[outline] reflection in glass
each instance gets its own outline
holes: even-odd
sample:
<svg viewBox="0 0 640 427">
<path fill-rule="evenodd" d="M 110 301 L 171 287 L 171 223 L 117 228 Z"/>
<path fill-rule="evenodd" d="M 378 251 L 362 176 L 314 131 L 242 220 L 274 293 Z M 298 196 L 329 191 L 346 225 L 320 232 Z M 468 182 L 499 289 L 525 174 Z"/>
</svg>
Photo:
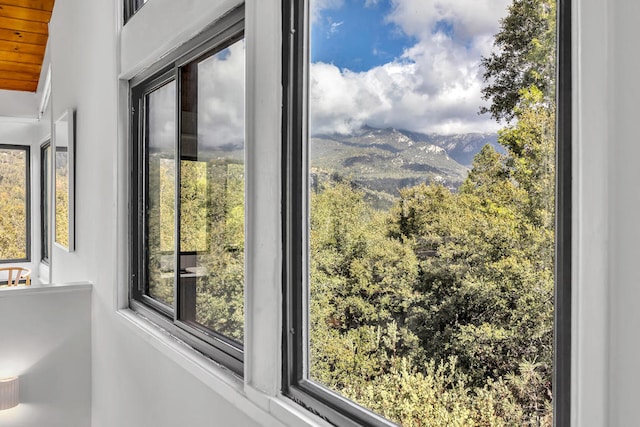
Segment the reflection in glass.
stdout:
<svg viewBox="0 0 640 427">
<path fill-rule="evenodd" d="M 173 286 L 175 275 L 175 252 L 174 245 L 175 223 L 175 153 L 175 104 L 176 86 L 175 81 L 172 81 L 146 96 L 147 114 L 147 171 L 148 187 L 146 205 L 146 218 L 147 234 L 146 251 L 148 295 L 153 298 L 169 306 L 173 304 L 174 295 Z"/>
<path fill-rule="evenodd" d="M 239 343 L 243 341 L 244 309 L 244 74 L 245 67 L 244 42 L 242 40 L 203 60 L 186 65 L 182 70 L 180 180 L 180 248 L 179 319 L 218 333 Z"/>
<path fill-rule="evenodd" d="M 28 164 L 27 151 L 23 149 L 10 149 L 0 148 L 0 204 L 1 208 L 0 219 L 0 260 L 15 260 L 27 258 L 27 199 L 28 195 L 27 180 L 27 170 Z"/>
<path fill-rule="evenodd" d="M 41 254 L 41 259 L 45 262 L 49 262 L 49 250 L 51 237 L 49 231 L 50 207 L 50 180 L 51 144 L 47 143 L 41 150 L 41 224 L 42 243 Z"/>
<path fill-rule="evenodd" d="M 55 191 L 56 197 L 55 204 L 56 208 L 55 229 L 55 241 L 65 247 L 69 247 L 69 159 L 67 147 L 56 146 L 55 175 Z"/>
</svg>

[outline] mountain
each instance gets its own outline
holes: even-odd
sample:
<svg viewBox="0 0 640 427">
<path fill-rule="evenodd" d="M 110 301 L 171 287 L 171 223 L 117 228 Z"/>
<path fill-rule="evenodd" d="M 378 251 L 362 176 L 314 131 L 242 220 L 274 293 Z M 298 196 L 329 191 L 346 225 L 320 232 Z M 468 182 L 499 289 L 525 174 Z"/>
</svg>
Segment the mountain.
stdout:
<svg viewBox="0 0 640 427">
<path fill-rule="evenodd" d="M 398 189 L 425 183 L 437 182 L 455 190 L 466 178 L 473 156 L 487 143 L 497 147 L 496 134 L 471 134 L 449 135 L 423 134 L 390 128 L 382 129 L 364 127 L 352 135 L 329 134 L 312 136 L 310 143 L 311 175 L 311 185 L 316 186 L 321 182 L 327 180 L 348 180 L 365 190 L 366 196 L 377 206 L 381 208 L 388 207 L 398 195 Z"/>
<path fill-rule="evenodd" d="M 497 141 L 497 134 L 493 133 L 474 133 L 446 135 L 417 133 L 403 130 L 399 130 L 399 132 L 419 143 L 426 143 L 435 145 L 444 149 L 450 157 L 459 163 L 470 168 L 474 156 L 481 150 L 484 145 L 489 144 L 498 152 L 502 154 L 506 153 L 505 149 Z"/>
</svg>

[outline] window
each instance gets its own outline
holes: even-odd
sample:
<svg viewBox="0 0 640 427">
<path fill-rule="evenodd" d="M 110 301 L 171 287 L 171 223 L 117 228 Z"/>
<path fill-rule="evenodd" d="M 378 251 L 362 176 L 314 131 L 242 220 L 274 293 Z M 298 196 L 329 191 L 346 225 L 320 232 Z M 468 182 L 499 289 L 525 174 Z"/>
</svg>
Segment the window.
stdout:
<svg viewBox="0 0 640 427">
<path fill-rule="evenodd" d="M 8 145 L 0 144 L 0 203 L 2 210 L 0 217 L 0 262 L 25 262 L 30 260 L 30 150 L 28 146 Z"/>
<path fill-rule="evenodd" d="M 490 11 L 476 2 L 347 1 L 289 0 L 284 7 L 285 107 L 285 249 L 284 394 L 336 425 L 569 425 L 571 148 L 569 1 L 559 0 L 503 0 Z"/>
<path fill-rule="evenodd" d="M 49 229 L 51 210 L 50 206 L 51 198 L 50 174 L 51 156 L 51 145 L 49 140 L 40 147 L 40 157 L 41 161 L 40 168 L 40 183 L 41 187 L 40 198 L 41 213 L 40 217 L 41 243 L 41 260 L 45 263 L 49 263 L 50 256 L 49 251 L 51 242 Z"/>
<path fill-rule="evenodd" d="M 241 375 L 243 358 L 244 314 L 244 147 L 245 52 L 243 34 L 243 8 L 232 12 L 166 62 L 159 64 L 156 71 L 147 76 L 140 76 L 131 82 L 134 129 L 132 159 L 133 252 L 131 306 L 159 323 L 173 334 Z"/>
<path fill-rule="evenodd" d="M 149 0 L 124 0 L 124 15 L 125 23 Z"/>
</svg>

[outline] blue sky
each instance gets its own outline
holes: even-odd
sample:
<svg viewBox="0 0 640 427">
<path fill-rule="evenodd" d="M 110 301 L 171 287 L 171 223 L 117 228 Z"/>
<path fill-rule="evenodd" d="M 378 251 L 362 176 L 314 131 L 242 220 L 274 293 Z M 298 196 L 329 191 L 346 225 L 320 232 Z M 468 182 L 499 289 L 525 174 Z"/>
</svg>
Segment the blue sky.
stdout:
<svg viewBox="0 0 640 427">
<path fill-rule="evenodd" d="M 480 59 L 492 52 L 494 35 L 498 32 L 500 19 L 505 16 L 510 0 L 311 0 L 311 37 L 310 112 L 312 133 L 351 133 L 366 125 L 377 127 L 392 127 L 420 132 L 445 134 L 477 132 L 494 132 L 501 127 L 487 116 L 478 114 L 481 105 L 485 105 L 481 92 L 483 85 Z"/>
<path fill-rule="evenodd" d="M 392 10 L 392 3 L 388 0 L 381 0 L 374 4 L 365 6 L 365 0 L 348 0 L 339 7 L 324 9 L 312 27 L 311 61 L 331 63 L 340 68 L 346 68 L 352 71 L 365 71 L 389 62 L 401 56 L 404 50 L 417 42 L 415 38 L 406 35 L 396 24 L 389 22 L 386 18 Z"/>
</svg>

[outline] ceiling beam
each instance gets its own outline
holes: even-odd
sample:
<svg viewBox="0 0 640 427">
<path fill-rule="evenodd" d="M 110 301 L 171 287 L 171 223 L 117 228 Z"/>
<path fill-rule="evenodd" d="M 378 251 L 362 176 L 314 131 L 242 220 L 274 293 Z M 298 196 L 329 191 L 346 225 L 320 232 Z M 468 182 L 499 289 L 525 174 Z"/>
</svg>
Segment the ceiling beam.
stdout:
<svg viewBox="0 0 640 427">
<path fill-rule="evenodd" d="M 4 17 L 24 20 L 45 23 L 49 23 L 51 16 L 51 12 L 45 11 L 44 10 L 28 8 L 12 6 L 4 4 L 0 0 L 0 16 Z"/>
<path fill-rule="evenodd" d="M 40 74 L 41 64 L 19 63 L 7 61 L 0 60 L 0 71 L 14 71 L 24 73 L 35 73 Z"/>
<path fill-rule="evenodd" d="M 0 16 L 0 28 L 4 28 L 10 30 L 22 32 L 38 33 L 39 34 L 48 35 L 48 25 L 47 23 L 10 18 Z"/>
<path fill-rule="evenodd" d="M 0 79 L 0 89 L 11 90 L 25 91 L 34 92 L 36 91 L 38 82 L 33 82 L 17 80 L 7 79 Z"/>
<path fill-rule="evenodd" d="M 15 42 L 3 40 L 0 39 L 0 51 L 7 51 L 12 52 L 25 53 L 44 56 L 46 45 L 32 44 L 19 42 Z"/>
<path fill-rule="evenodd" d="M 50 12 L 53 10 L 54 0 L 13 0 L 9 1 L 5 0 L 0 0 L 0 4 L 5 4 L 11 6 L 16 6 L 26 8 L 42 10 Z"/>
<path fill-rule="evenodd" d="M 25 43 L 36 44 L 45 46 L 47 42 L 47 35 L 42 34 L 19 31 L 0 28 L 0 40 Z"/>
<path fill-rule="evenodd" d="M 25 53 L 16 52 L 12 51 L 0 51 L 0 60 L 5 61 L 12 62 L 25 63 L 38 64 L 42 64 L 43 59 L 43 55 L 37 55 Z"/>
<path fill-rule="evenodd" d="M 11 71 L 0 70 L 0 79 L 11 80 L 17 80 L 35 82 L 37 83 L 39 79 L 39 73 L 17 72 L 13 70 Z"/>
</svg>

